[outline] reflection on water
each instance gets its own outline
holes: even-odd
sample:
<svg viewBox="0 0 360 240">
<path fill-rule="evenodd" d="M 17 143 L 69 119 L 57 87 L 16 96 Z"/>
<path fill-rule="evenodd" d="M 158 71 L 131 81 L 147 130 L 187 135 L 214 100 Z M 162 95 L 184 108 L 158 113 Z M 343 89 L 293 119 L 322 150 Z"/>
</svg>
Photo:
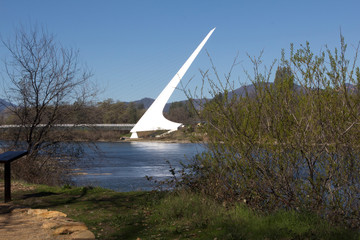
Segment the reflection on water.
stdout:
<svg viewBox="0 0 360 240">
<path fill-rule="evenodd" d="M 92 149 L 86 147 L 85 152 L 88 156 L 77 164 L 76 169 L 77 174 L 72 178 L 76 185 L 94 185 L 112 189 L 118 191 L 151 190 L 151 183 L 146 180 L 145 176 L 150 176 L 161 179 L 171 176 L 169 170 L 169 166 L 165 161 L 169 161 L 171 165 L 177 169 L 180 168 L 180 162 L 186 163 L 196 154 L 204 150 L 203 146 L 199 144 L 194 144 L 150 142 L 131 142 L 107 143 L 96 143 L 101 155 Z"/>
</svg>

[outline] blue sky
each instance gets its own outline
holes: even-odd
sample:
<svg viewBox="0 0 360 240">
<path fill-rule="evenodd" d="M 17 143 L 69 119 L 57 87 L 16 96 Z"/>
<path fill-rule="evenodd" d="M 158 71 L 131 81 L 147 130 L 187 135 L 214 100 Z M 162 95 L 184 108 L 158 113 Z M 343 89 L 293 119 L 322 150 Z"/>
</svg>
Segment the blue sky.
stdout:
<svg viewBox="0 0 360 240">
<path fill-rule="evenodd" d="M 99 96 L 99 100 L 110 98 L 122 101 L 132 101 L 147 97 L 156 98 L 161 91 L 209 31 L 216 26 L 215 31 L 182 80 L 184 84 L 192 78 L 189 88 L 201 87 L 201 76 L 198 69 L 206 70 L 210 68 L 209 60 L 204 50 L 206 49 L 211 55 L 218 71 L 222 75 L 226 74 L 238 52 L 240 63 L 234 71 L 233 78 L 236 82 L 248 83 L 242 69 L 252 70 L 247 55 L 258 56 L 260 51 L 264 50 L 264 63 L 269 66 L 274 58 L 280 58 L 281 48 L 288 50 L 290 43 L 294 43 L 296 47 L 308 40 L 316 53 L 326 44 L 332 47 L 338 46 L 340 28 L 348 44 L 357 44 L 360 39 L 360 1 L 305 0 L 301 1 L 217 1 L 185 0 L 181 1 L 139 0 L 126 1 L 120 0 L 21 0 L 0 0 L 0 34 L 5 40 L 12 37 L 15 29 L 21 25 L 36 24 L 45 26 L 57 39 L 62 45 L 79 49 L 82 63 L 87 65 L 94 73 L 94 79 L 103 91 Z M 169 101 L 185 100 L 185 94 L 177 89 Z M 8 54 L 1 45 L 0 50 L 1 60 Z"/>
</svg>

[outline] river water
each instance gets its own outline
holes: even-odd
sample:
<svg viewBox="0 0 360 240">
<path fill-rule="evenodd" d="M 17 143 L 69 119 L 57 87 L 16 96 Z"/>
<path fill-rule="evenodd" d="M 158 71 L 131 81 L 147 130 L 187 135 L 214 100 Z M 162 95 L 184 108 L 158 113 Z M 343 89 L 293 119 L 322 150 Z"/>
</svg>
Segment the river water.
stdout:
<svg viewBox="0 0 360 240">
<path fill-rule="evenodd" d="M 85 148 L 86 158 L 81 161 L 77 164 L 75 174 L 71 177 L 76 186 L 99 186 L 117 191 L 151 190 L 154 184 L 149 182 L 145 176 L 153 177 L 157 179 L 164 179 L 171 176 L 169 164 L 165 161 L 169 161 L 171 165 L 177 169 L 181 167 L 181 162 L 187 164 L 192 157 L 204 150 L 203 146 L 199 144 L 189 143 L 175 143 L 153 142 L 118 142 L 114 143 L 106 142 L 100 142 L 96 144 L 101 154 L 91 148 Z"/>
</svg>

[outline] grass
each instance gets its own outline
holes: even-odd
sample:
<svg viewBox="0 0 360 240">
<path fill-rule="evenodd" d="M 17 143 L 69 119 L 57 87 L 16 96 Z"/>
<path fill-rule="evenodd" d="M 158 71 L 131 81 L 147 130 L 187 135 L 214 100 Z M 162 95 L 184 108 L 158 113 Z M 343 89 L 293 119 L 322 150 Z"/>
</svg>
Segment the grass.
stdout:
<svg viewBox="0 0 360 240">
<path fill-rule="evenodd" d="M 293 211 L 282 211 L 268 215 L 260 214 L 250 210 L 249 208 L 242 204 L 238 204 L 234 206 L 226 206 L 219 204 L 212 200 L 199 195 L 184 193 L 170 194 L 163 198 L 155 208 L 156 210 L 153 217 L 158 226 L 162 226 L 162 229 L 167 232 L 173 231 L 173 238 L 180 234 L 186 237 L 197 239 L 303 239 L 360 239 L 359 234 L 341 227 L 331 226 L 330 224 L 316 216 L 309 213 L 300 213 Z"/>
<path fill-rule="evenodd" d="M 171 193 L 161 192 L 136 192 L 122 193 L 100 188 L 63 186 L 65 187 L 52 187 L 41 185 L 31 185 L 35 188 L 28 190 L 13 191 L 13 204 L 19 204 L 33 208 L 43 208 L 61 211 L 67 214 L 71 218 L 85 223 L 98 239 L 223 239 L 360 239 L 358 231 L 350 230 L 340 226 L 333 226 L 316 216 L 308 213 L 300 213 L 292 211 L 283 211 L 268 215 L 259 214 L 251 210 L 242 204 L 230 205 L 221 204 L 201 195 L 184 192 Z"/>
</svg>

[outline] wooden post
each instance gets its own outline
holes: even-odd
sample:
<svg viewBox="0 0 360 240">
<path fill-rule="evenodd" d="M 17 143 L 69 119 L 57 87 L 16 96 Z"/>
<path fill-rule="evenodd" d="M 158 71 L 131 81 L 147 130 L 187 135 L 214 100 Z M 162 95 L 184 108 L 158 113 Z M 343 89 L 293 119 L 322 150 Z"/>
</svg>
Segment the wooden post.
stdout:
<svg viewBox="0 0 360 240">
<path fill-rule="evenodd" d="M 4 201 L 7 202 L 11 201 L 11 171 L 10 162 L 4 164 L 5 166 L 4 178 L 5 190 Z"/>
</svg>

